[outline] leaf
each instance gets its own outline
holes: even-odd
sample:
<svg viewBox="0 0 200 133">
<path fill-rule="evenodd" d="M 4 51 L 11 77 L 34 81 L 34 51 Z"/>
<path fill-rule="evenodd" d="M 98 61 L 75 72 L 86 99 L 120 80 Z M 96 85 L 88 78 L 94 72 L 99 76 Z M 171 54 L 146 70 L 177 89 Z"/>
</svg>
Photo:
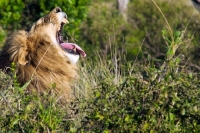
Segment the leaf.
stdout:
<svg viewBox="0 0 200 133">
<path fill-rule="evenodd" d="M 175 37 L 180 37 L 181 33 L 180 31 L 175 31 Z"/>
<path fill-rule="evenodd" d="M 72 0 L 68 0 L 69 4 L 72 4 Z"/>
<path fill-rule="evenodd" d="M 181 111 L 181 114 L 184 115 L 185 115 L 185 109 L 184 107 Z"/>
<path fill-rule="evenodd" d="M 174 121 L 174 114 L 173 113 L 169 113 L 170 120 L 173 121 Z"/>
<path fill-rule="evenodd" d="M 130 121 L 130 116 L 128 114 L 125 118 L 125 121 L 128 122 Z"/>
<path fill-rule="evenodd" d="M 13 126 L 17 124 L 20 119 L 19 118 L 15 118 L 11 123 L 11 126 Z"/>
<path fill-rule="evenodd" d="M 189 78 L 192 79 L 193 78 L 193 74 L 190 72 L 189 74 Z"/>
<path fill-rule="evenodd" d="M 25 90 L 28 86 L 32 80 L 29 80 L 28 82 L 24 84 L 21 88 L 21 90 Z"/>
<path fill-rule="evenodd" d="M 111 132 L 107 129 L 106 129 L 102 132 L 105 133 L 109 133 Z"/>
<path fill-rule="evenodd" d="M 95 118 L 97 118 L 101 120 L 104 119 L 104 116 L 100 114 L 98 113 L 100 112 L 97 112 Z"/>
<path fill-rule="evenodd" d="M 162 30 L 162 34 L 165 35 L 167 35 L 167 31 L 166 30 Z"/>
</svg>

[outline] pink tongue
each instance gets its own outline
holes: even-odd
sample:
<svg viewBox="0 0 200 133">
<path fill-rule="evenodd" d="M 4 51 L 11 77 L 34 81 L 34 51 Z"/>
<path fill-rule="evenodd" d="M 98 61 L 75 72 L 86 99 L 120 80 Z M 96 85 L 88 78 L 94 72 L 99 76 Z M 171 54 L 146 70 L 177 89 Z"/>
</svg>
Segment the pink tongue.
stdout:
<svg viewBox="0 0 200 133">
<path fill-rule="evenodd" d="M 84 57 L 86 57 L 86 53 L 81 49 L 82 48 L 77 45 L 78 44 L 70 43 L 62 43 L 61 45 L 63 48 L 72 50 L 72 49 L 76 48 L 77 52 L 83 56 Z"/>
</svg>

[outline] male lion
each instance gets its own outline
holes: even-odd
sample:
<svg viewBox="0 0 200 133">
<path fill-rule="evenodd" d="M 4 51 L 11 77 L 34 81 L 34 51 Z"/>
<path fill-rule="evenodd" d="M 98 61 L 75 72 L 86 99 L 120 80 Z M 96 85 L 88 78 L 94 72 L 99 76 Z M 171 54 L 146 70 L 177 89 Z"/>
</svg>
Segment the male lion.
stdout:
<svg viewBox="0 0 200 133">
<path fill-rule="evenodd" d="M 85 52 L 77 45 L 72 43 L 68 43 L 64 42 L 61 32 L 63 27 L 65 23 L 68 23 L 67 16 L 58 6 L 45 16 L 41 18 L 31 27 L 30 31 L 21 30 L 13 34 L 8 37 L 0 55 L 0 69 L 8 73 L 12 62 L 16 63 L 16 71 L 18 80 L 22 85 L 30 81 L 30 82 L 27 88 L 30 92 L 36 90 L 37 92 L 42 93 L 46 91 L 50 88 L 52 84 L 55 84 L 55 89 L 58 94 L 63 95 L 68 102 L 73 96 L 73 91 L 71 87 L 70 81 L 77 76 L 76 70 L 77 70 L 76 62 L 78 61 L 80 54 L 84 57 L 86 56 Z"/>
</svg>

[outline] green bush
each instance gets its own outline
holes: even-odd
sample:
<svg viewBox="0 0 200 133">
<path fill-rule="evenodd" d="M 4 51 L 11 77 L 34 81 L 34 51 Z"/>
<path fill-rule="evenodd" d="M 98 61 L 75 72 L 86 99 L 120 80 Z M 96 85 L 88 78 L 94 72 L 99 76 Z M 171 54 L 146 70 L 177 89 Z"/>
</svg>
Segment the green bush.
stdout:
<svg viewBox="0 0 200 133">
<path fill-rule="evenodd" d="M 29 29 L 33 23 L 57 6 L 61 7 L 64 12 L 68 15 L 69 24 L 68 27 L 67 25 L 63 34 L 66 36 L 68 32 L 69 39 L 71 38 L 69 37 L 76 38 L 79 34 L 79 30 L 78 28 L 81 22 L 83 21 L 87 14 L 87 7 L 89 4 L 90 0 L 78 0 L 74 1 L 70 0 L 58 0 L 60 1 L 52 0 L 24 0 L 26 1 L 18 0 L 13 0 L 9 1 L 5 0 L 1 0 L 0 5 L 0 25 L 2 26 L 3 30 L 4 31 L 10 33 L 20 29 Z M 0 39 L 0 45 L 2 42 Z M 1 35 L 0 38 L 1 39 Z"/>
<path fill-rule="evenodd" d="M 110 82 L 104 82 L 97 87 L 94 92 L 95 98 L 88 103 L 88 108 L 93 111 L 86 116 L 81 128 L 87 131 L 101 132 L 105 131 L 116 132 L 184 132 L 199 132 L 200 126 L 199 120 L 200 114 L 198 110 L 200 106 L 199 102 L 199 89 L 195 87 L 200 85 L 198 80 L 195 76 L 189 77 L 189 75 L 184 73 L 178 74 L 169 74 L 172 72 L 168 72 L 163 75 L 163 73 L 157 69 L 153 68 L 146 68 L 146 70 L 143 70 L 145 74 L 149 74 L 150 76 L 147 80 L 141 79 L 145 77 L 140 73 L 131 77 L 127 78 L 123 83 L 117 86 L 109 83 Z M 156 79 L 149 79 L 154 77 Z M 137 74 L 135 69 L 135 74 Z"/>
<path fill-rule="evenodd" d="M 87 101 L 87 105 L 85 106 L 87 114 L 83 120 L 81 125 L 80 130 L 84 132 L 157 132 L 200 132 L 200 114 L 199 110 L 200 106 L 200 92 L 199 85 L 200 87 L 199 74 L 186 71 L 184 66 L 180 65 L 181 59 L 180 57 L 175 55 L 177 50 L 177 46 L 184 45 L 184 42 L 187 42 L 184 37 L 184 32 L 175 31 L 172 36 L 165 38 L 170 42 L 168 50 L 166 54 L 167 60 L 163 63 L 161 67 L 155 67 L 155 65 L 149 57 L 148 63 L 142 65 L 137 63 L 128 65 L 129 63 L 124 66 L 129 66 L 125 72 L 125 76 L 121 75 L 122 71 L 118 72 L 120 78 L 115 83 L 116 77 L 114 72 L 111 77 L 110 73 L 99 81 L 97 86 L 93 91 L 93 98 Z M 118 64 L 111 64 L 108 62 L 105 63 L 107 68 L 101 69 L 102 73 L 108 69 L 110 70 Z M 166 36 L 166 32 L 163 32 L 163 36 Z M 117 69 L 120 70 L 121 66 Z"/>
<path fill-rule="evenodd" d="M 28 83 L 21 87 L 20 87 L 18 81 L 17 83 L 17 78 L 14 71 L 12 77 L 7 75 L 2 72 L 0 72 L 0 112 L 1 113 L 0 118 L 0 131 L 3 132 L 47 132 L 45 131 L 52 132 L 56 132 L 60 131 L 61 132 L 68 129 L 70 124 L 69 123 L 69 122 L 64 120 L 64 118 L 69 118 L 67 111 L 66 113 L 67 108 L 65 108 L 55 100 L 57 99 L 52 90 L 52 93 L 48 95 L 39 96 L 38 94 L 31 94 L 26 91 L 26 87 Z"/>
</svg>

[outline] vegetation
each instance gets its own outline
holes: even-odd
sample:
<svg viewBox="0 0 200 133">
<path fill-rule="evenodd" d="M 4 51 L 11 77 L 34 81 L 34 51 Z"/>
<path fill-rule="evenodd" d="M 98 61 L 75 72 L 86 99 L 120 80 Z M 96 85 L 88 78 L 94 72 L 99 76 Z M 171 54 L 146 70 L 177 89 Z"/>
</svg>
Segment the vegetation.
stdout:
<svg viewBox="0 0 200 133">
<path fill-rule="evenodd" d="M 77 99 L 68 106 L 58 103 L 57 98 L 53 91 L 48 95 L 28 94 L 26 91 L 26 85 L 20 86 L 17 80 L 13 66 L 13 75 L 7 75 L 0 71 L 0 132 L 106 132 L 191 132 L 200 132 L 200 85 L 198 65 L 197 53 L 199 37 L 198 33 L 200 18 L 199 14 L 195 14 L 192 18 L 192 7 L 187 7 L 185 2 L 163 2 L 162 0 L 152 1 L 145 0 L 141 2 L 138 0 L 130 1 L 129 8 L 128 22 L 123 21 L 111 0 L 101 2 L 100 0 L 91 2 L 92 6 L 84 7 L 89 9 L 88 16 L 84 13 L 83 17 L 73 17 L 73 19 L 81 20 L 75 26 L 76 28 L 71 30 L 66 28 L 71 33 L 77 33 L 77 36 L 72 37 L 78 40 L 75 40 L 86 49 L 88 57 L 80 61 L 80 79 L 76 81 L 74 87 Z M 41 14 L 48 10 L 47 5 L 55 6 L 47 0 L 49 4 L 36 4 L 38 8 L 42 9 Z M 2 35 L 11 32 L 4 26 L 2 26 Z M 7 25 L 14 21 L 8 19 L 5 23 Z M 80 28 L 80 32 L 75 31 Z M 27 24 L 31 21 L 26 20 Z M 0 22 L 2 24 L 3 18 Z"/>
<path fill-rule="evenodd" d="M 54 0 L 48 1 L 50 0 L 13 0 L 9 1 L 5 0 L 1 0 L 0 5 L 0 47 L 3 43 L 2 44 L 3 37 L 4 39 L 7 34 L 5 33 L 8 33 L 13 32 L 13 28 L 14 30 L 23 29 L 29 29 L 31 25 L 41 17 L 48 13 L 50 11 L 57 6 L 61 7 L 63 11 L 67 12 L 68 18 L 70 22 L 69 26 L 65 28 L 64 35 L 68 34 L 66 32 L 68 31 L 72 37 L 76 38 L 78 34 L 79 30 L 78 26 L 80 25 L 81 21 L 83 21 L 86 16 L 87 12 L 87 4 L 88 6 L 90 0 L 60 0 L 58 1 Z"/>
</svg>

